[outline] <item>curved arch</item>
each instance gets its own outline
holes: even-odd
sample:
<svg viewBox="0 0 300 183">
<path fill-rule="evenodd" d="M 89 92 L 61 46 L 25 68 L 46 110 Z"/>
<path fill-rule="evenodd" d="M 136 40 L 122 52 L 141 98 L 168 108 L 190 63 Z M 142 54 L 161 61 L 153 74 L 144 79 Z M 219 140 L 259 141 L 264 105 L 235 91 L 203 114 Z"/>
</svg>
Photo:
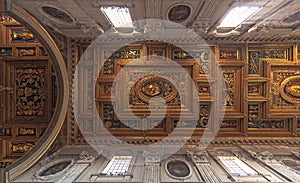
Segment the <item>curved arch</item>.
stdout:
<svg viewBox="0 0 300 183">
<path fill-rule="evenodd" d="M 68 106 L 69 92 L 69 82 L 68 78 L 67 71 L 64 61 L 59 49 L 53 39 L 41 24 L 17 3 L 13 3 L 10 13 L 14 18 L 25 26 L 31 31 L 37 35 L 40 41 L 46 48 L 56 70 L 58 83 L 58 100 L 59 102 L 56 107 L 50 122 L 44 135 L 41 137 L 37 143 L 30 151 L 15 162 L 14 162 L 12 166 L 8 168 L 9 179 L 12 180 L 27 170 L 33 165 L 45 154 L 52 144 L 56 138 L 59 133 L 64 122 L 67 111 Z"/>
</svg>

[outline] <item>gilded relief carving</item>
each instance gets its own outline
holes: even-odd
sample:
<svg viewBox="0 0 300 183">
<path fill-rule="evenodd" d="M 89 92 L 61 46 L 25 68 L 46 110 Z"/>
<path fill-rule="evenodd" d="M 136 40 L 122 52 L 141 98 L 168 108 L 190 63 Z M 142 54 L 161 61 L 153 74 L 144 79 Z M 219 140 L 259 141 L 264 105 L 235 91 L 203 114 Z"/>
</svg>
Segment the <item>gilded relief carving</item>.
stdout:
<svg viewBox="0 0 300 183">
<path fill-rule="evenodd" d="M 258 121 L 259 117 L 259 106 L 260 108 L 259 104 L 249 104 L 248 107 L 248 126 L 254 126 L 253 122 Z"/>
<path fill-rule="evenodd" d="M 292 108 L 296 108 L 297 106 L 298 105 L 295 105 L 300 103 L 300 75 L 297 75 L 297 71 L 295 70 L 276 70 L 275 72 L 271 73 L 272 80 L 271 85 L 271 91 L 273 99 L 272 101 L 272 105 L 274 109 L 278 108 L 282 108 L 283 106 Z"/>
<path fill-rule="evenodd" d="M 171 57 L 175 60 L 192 59 L 199 59 L 199 64 L 200 68 L 199 73 L 201 75 L 207 75 L 209 74 L 210 64 L 210 59 L 209 54 L 211 53 L 207 50 L 208 51 L 188 51 L 178 50 L 174 50 L 173 53 L 173 57 Z"/>
<path fill-rule="evenodd" d="M 6 23 L 15 24 L 19 24 L 19 22 L 18 22 L 13 18 L 12 17 L 5 14 L 2 14 L 1 12 L 0 17 L 0 23 Z"/>
<path fill-rule="evenodd" d="M 259 104 L 249 104 L 248 109 L 248 128 L 284 128 L 285 124 L 285 120 L 275 120 L 269 119 L 271 120 L 263 119 L 259 119 L 260 108 Z"/>
<path fill-rule="evenodd" d="M 132 96 L 136 95 L 138 99 L 147 104 L 149 104 L 150 100 L 155 98 L 159 96 L 164 99 L 167 104 L 171 102 L 176 98 L 178 99 L 176 100 L 178 105 L 180 104 L 178 93 L 176 88 L 171 82 L 166 79 L 159 76 L 146 76 L 138 81 L 135 86 L 132 90 Z M 133 102 L 129 104 L 133 105 Z"/>
<path fill-rule="evenodd" d="M 199 90 L 200 91 L 198 91 L 200 96 L 209 96 L 211 93 L 210 89 L 210 85 L 208 84 L 204 84 L 200 83 L 199 85 L 198 83 Z"/>
<path fill-rule="evenodd" d="M 92 67 L 87 67 L 87 76 L 88 80 L 87 87 L 87 98 L 85 99 L 87 103 L 86 107 L 87 111 L 92 112 L 94 110 L 93 105 L 94 96 L 92 95 L 94 94 L 93 89 L 94 88 L 93 85 L 94 72 L 94 68 Z"/>
<path fill-rule="evenodd" d="M 4 128 L 0 127 L 0 136 L 12 136 L 12 129 L 10 128 Z"/>
<path fill-rule="evenodd" d="M 166 56 L 166 49 L 160 48 L 148 48 L 148 60 L 153 61 L 157 60 L 161 60 L 165 58 Z"/>
<path fill-rule="evenodd" d="M 0 56 L 4 56 L 2 57 L 7 56 L 11 56 L 12 54 L 12 48 L 0 48 Z"/>
<path fill-rule="evenodd" d="M 18 135 L 21 136 L 35 136 L 36 134 L 36 128 L 26 128 L 22 127 L 18 129 Z"/>
<path fill-rule="evenodd" d="M 296 84 L 298 85 L 294 85 L 286 86 L 285 89 L 286 93 L 291 96 L 294 97 L 300 97 L 300 85 Z"/>
<path fill-rule="evenodd" d="M 43 68 L 17 68 L 16 71 L 16 115 L 19 116 L 41 116 L 45 115 L 45 110 L 46 90 L 46 81 L 45 83 L 46 76 L 45 69 Z"/>
<path fill-rule="evenodd" d="M 101 87 L 103 87 L 103 93 L 106 94 L 112 94 L 113 92 L 113 85 L 111 84 L 105 84 Z"/>
<path fill-rule="evenodd" d="M 254 84 L 256 85 L 249 85 L 248 88 L 248 95 L 251 96 L 256 96 L 263 95 L 261 93 L 261 89 L 262 85 L 258 84 L 259 85 Z"/>
<path fill-rule="evenodd" d="M 191 85 L 183 85 L 186 87 L 174 86 L 173 82 L 174 83 L 179 84 L 184 83 L 191 72 L 191 67 L 186 67 L 186 72 L 178 72 L 175 68 L 175 70 L 165 67 L 161 68 L 157 68 L 145 67 L 145 69 L 137 69 L 134 67 L 131 68 L 127 68 L 128 72 L 125 77 L 126 83 L 128 83 L 127 87 L 122 86 L 124 91 L 129 92 L 129 106 L 124 106 L 124 111 L 130 107 L 130 110 L 134 110 L 136 112 L 141 114 L 150 112 L 150 109 L 155 109 L 151 107 L 155 107 L 158 111 L 158 105 L 153 104 L 162 104 L 159 108 L 163 108 L 167 106 L 169 110 L 170 109 L 179 110 L 181 104 L 185 109 L 186 105 L 190 110 L 190 105 L 193 101 L 188 98 L 187 94 L 191 89 Z M 179 97 L 179 90 L 181 90 L 182 95 Z M 184 104 L 180 101 L 184 100 L 186 102 Z M 162 73 L 164 77 L 160 77 L 161 73 Z M 150 102 L 151 100 L 151 106 L 149 106 Z M 121 105 L 125 105 L 125 103 Z"/>
<path fill-rule="evenodd" d="M 26 30 L 12 30 L 12 36 L 11 34 L 12 42 L 17 42 L 30 41 L 34 41 L 35 39 L 35 38 L 34 34 L 33 34 Z"/>
<path fill-rule="evenodd" d="M 282 50 L 265 50 L 263 51 L 249 51 L 249 55 L 248 66 L 249 64 L 248 73 L 250 74 L 257 75 L 261 74 L 261 68 L 260 59 L 267 58 L 281 59 L 285 59 L 286 57 L 286 51 Z"/>
<path fill-rule="evenodd" d="M 239 60 L 239 51 L 237 50 L 230 50 L 220 49 L 220 59 L 233 60 Z"/>
<path fill-rule="evenodd" d="M 34 144 L 29 142 L 21 142 L 19 143 L 15 142 L 14 144 L 13 142 L 11 147 L 12 153 L 24 153 L 26 152 L 32 148 Z"/>
<path fill-rule="evenodd" d="M 109 58 L 104 62 L 103 69 L 103 74 L 108 75 L 114 75 L 115 73 L 114 59 L 110 57 L 111 58 Z"/>
<path fill-rule="evenodd" d="M 231 119 L 224 119 L 221 123 L 220 129 L 221 128 L 236 128 L 234 129 L 238 128 L 238 126 L 239 120 Z"/>
<path fill-rule="evenodd" d="M 255 122 L 249 124 L 248 127 L 249 128 L 284 128 L 284 122 L 286 121 L 282 120 L 261 120 L 257 121 L 253 121 Z"/>
<path fill-rule="evenodd" d="M 114 115 L 113 106 L 110 104 L 103 104 L 103 122 L 105 127 L 107 128 L 111 128 L 113 126 L 114 120 Z"/>
<path fill-rule="evenodd" d="M 189 53 L 185 51 L 184 51 L 177 50 L 173 51 L 173 57 L 175 60 L 178 59 L 192 59 L 195 54 L 189 52 Z M 196 56 L 195 58 L 197 58 Z"/>
<path fill-rule="evenodd" d="M 199 57 L 200 61 L 199 63 L 200 67 L 199 74 L 202 75 L 207 75 L 211 72 L 209 72 L 210 65 L 209 56 L 209 52 L 201 52 L 200 56 Z"/>
<path fill-rule="evenodd" d="M 104 127 L 108 129 L 111 128 L 129 128 L 126 125 L 119 120 L 117 118 L 114 113 L 113 105 L 111 104 L 103 104 L 103 119 Z"/>
<path fill-rule="evenodd" d="M 27 49 L 23 48 L 25 49 L 18 49 L 18 56 L 35 56 L 35 49 L 25 48 Z"/>
<path fill-rule="evenodd" d="M 136 49 L 132 49 L 134 50 L 120 50 L 116 51 L 113 53 L 110 51 L 104 51 L 104 57 L 105 61 L 103 67 L 103 74 L 106 75 L 114 75 L 115 73 L 115 59 L 136 59 L 140 58 L 140 50 Z"/>
<path fill-rule="evenodd" d="M 235 82 L 235 74 L 233 73 L 223 73 L 224 83 L 223 90 L 223 105 L 226 106 L 233 106 L 234 104 L 234 92 L 235 86 L 234 88 Z"/>
<path fill-rule="evenodd" d="M 140 50 L 138 49 L 130 49 L 128 50 L 123 50 L 114 52 L 113 57 L 116 59 L 136 59 L 140 58 Z"/>
<path fill-rule="evenodd" d="M 288 77 L 285 80 L 284 79 L 280 86 L 280 93 L 283 99 L 291 103 L 295 104 L 299 104 L 300 102 L 300 75 L 297 75 Z"/>
<path fill-rule="evenodd" d="M 208 104 L 201 104 L 199 108 L 199 118 L 197 127 L 202 128 L 206 128 L 208 124 L 208 122 L 210 111 L 210 105 Z"/>
</svg>

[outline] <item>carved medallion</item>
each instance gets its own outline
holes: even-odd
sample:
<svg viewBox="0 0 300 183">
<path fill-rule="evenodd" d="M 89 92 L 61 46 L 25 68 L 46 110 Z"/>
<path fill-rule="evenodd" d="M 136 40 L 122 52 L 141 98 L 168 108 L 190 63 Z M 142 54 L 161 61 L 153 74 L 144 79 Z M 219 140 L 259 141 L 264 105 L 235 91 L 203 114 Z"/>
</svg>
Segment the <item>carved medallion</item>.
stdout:
<svg viewBox="0 0 300 183">
<path fill-rule="evenodd" d="M 49 6 L 43 6 L 42 9 L 46 14 L 55 19 L 62 21 L 66 23 L 72 23 L 73 21 L 73 19 L 65 12 L 55 7 Z"/>
<path fill-rule="evenodd" d="M 43 176 L 54 175 L 63 170 L 69 165 L 73 162 L 70 160 L 65 160 L 67 161 L 63 161 L 53 165 L 48 168 L 41 173 L 40 176 Z"/>
<path fill-rule="evenodd" d="M 186 20 L 190 17 L 191 13 L 191 8 L 190 6 L 181 4 L 182 5 L 176 5 L 171 8 L 168 13 L 168 19 L 171 21 L 175 22 L 180 23 Z"/>
<path fill-rule="evenodd" d="M 166 163 L 166 170 L 169 176 L 176 179 L 186 179 L 190 177 L 192 173 L 190 168 L 188 164 L 186 162 L 179 160 L 171 160 Z"/>
<path fill-rule="evenodd" d="M 159 76 L 155 76 L 151 75 L 143 78 L 135 84 L 135 92 L 138 98 L 142 101 L 146 103 L 150 103 L 151 98 L 156 97 L 160 97 L 164 99 L 166 103 L 168 103 L 174 99 L 177 95 L 178 93 L 176 87 L 167 79 Z"/>
<path fill-rule="evenodd" d="M 283 81 L 280 86 L 280 93 L 283 99 L 287 101 L 288 102 L 295 104 L 299 104 L 300 102 L 300 75 L 295 75 L 297 76 L 292 76 L 287 78 L 284 80 Z"/>
</svg>

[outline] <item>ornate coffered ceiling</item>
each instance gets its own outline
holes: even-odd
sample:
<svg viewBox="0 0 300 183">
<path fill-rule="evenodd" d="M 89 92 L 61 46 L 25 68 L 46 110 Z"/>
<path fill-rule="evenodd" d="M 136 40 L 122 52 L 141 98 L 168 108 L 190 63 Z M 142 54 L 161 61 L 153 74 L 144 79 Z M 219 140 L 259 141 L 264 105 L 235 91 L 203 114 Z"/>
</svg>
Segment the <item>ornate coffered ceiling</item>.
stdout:
<svg viewBox="0 0 300 183">
<path fill-rule="evenodd" d="M 122 6 L 126 5 L 129 9 L 133 20 L 152 19 L 157 19 L 170 20 L 183 25 L 191 29 L 206 40 L 211 41 L 239 41 L 243 42 L 248 41 L 252 42 L 269 41 L 289 41 L 294 42 L 300 40 L 300 21 L 299 14 L 300 5 L 298 0 L 238 0 L 240 1 L 232 0 L 128 0 L 124 1 L 110 0 L 87 0 L 83 1 L 79 0 L 41 0 L 37 1 L 31 0 L 14 0 L 18 3 L 25 9 L 35 16 L 40 22 L 68 37 L 79 38 L 91 38 L 96 37 L 111 28 L 110 24 L 106 19 L 100 10 L 101 6 L 113 5 Z M 224 29 L 216 29 L 220 21 L 230 8 L 239 5 L 256 5 L 264 8 L 233 31 Z"/>
</svg>

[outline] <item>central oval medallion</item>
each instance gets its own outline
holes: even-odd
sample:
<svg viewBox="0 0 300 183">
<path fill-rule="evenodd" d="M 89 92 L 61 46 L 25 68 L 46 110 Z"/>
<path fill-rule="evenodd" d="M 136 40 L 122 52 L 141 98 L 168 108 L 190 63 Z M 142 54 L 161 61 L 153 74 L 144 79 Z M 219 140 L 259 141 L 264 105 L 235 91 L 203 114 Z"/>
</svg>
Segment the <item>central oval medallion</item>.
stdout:
<svg viewBox="0 0 300 183">
<path fill-rule="evenodd" d="M 135 89 L 137 97 L 144 102 L 147 103 L 154 97 L 160 97 L 164 99 L 166 103 L 167 103 L 171 101 L 175 98 L 177 97 L 178 92 L 176 87 L 175 86 L 175 82 L 170 82 L 173 80 L 172 79 L 159 76 L 150 75 L 145 77 L 144 77 L 138 81 L 135 85 Z"/>
</svg>

